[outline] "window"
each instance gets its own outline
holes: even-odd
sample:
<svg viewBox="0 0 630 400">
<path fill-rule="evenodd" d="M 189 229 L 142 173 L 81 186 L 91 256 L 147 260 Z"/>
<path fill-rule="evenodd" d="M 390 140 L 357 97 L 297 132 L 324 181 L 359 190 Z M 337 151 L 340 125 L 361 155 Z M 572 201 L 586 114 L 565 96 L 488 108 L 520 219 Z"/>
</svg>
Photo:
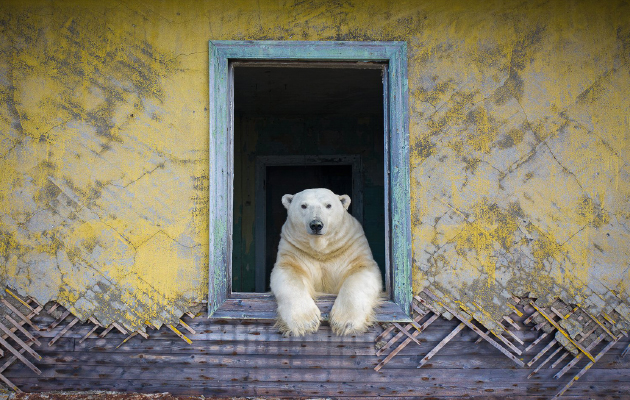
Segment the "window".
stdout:
<svg viewBox="0 0 630 400">
<path fill-rule="evenodd" d="M 351 213 L 359 219 L 374 218 L 374 223 L 364 225 L 375 258 L 381 267 L 389 300 L 381 309 L 377 318 L 385 322 L 407 319 L 411 299 L 409 181 L 406 70 L 406 48 L 403 42 L 253 42 L 210 41 L 210 184 L 209 315 L 224 318 L 272 318 L 275 314 L 275 302 L 272 295 L 264 293 L 268 288 L 268 276 L 274 261 L 280 227 L 286 215 L 277 197 L 309 187 L 327 187 L 340 194 L 347 193 L 353 198 Z M 330 137 L 338 139 L 338 132 L 345 129 L 351 133 L 345 144 L 323 138 L 327 125 Z M 331 297 L 317 301 L 324 316 L 335 298 Z M 258 146 L 247 145 L 259 139 L 265 144 Z"/>
</svg>

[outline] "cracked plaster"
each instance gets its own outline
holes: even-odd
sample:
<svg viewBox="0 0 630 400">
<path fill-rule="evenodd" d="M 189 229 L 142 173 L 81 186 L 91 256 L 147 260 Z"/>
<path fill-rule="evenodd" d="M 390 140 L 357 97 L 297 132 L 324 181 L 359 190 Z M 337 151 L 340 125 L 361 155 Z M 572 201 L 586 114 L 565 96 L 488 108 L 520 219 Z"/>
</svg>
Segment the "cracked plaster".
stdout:
<svg viewBox="0 0 630 400">
<path fill-rule="evenodd" d="M 169 322 L 206 297 L 207 263 L 207 148 L 207 40 L 404 40 L 408 42 L 413 260 L 414 292 L 428 287 L 452 306 L 460 306 L 489 328 L 497 331 L 502 316 L 510 313 L 511 295 L 531 296 L 546 304 L 558 297 L 568 303 L 580 305 L 594 315 L 606 312 L 620 329 L 629 329 L 630 162 L 630 101 L 627 94 L 630 83 L 630 7 L 623 2 L 590 3 L 509 1 L 498 3 L 464 1 L 408 3 L 375 1 L 364 2 L 260 2 L 256 7 L 230 2 L 199 3 L 193 1 L 147 4 L 135 1 L 93 2 L 4 2 L 1 7 L 0 78 L 0 205 L 0 283 L 42 300 L 56 299 L 83 319 L 92 315 L 105 324 L 116 321 L 132 329 Z"/>
</svg>

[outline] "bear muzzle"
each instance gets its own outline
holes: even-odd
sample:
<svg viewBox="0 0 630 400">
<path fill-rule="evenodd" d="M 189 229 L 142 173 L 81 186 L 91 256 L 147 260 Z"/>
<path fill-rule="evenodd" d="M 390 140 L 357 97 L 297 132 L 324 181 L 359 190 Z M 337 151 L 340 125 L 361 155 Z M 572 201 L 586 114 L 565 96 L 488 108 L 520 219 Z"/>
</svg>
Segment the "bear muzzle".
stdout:
<svg viewBox="0 0 630 400">
<path fill-rule="evenodd" d="M 317 219 L 313 220 L 309 223 L 310 232 L 309 233 L 313 235 L 321 235 L 324 225 L 322 221 Z"/>
</svg>

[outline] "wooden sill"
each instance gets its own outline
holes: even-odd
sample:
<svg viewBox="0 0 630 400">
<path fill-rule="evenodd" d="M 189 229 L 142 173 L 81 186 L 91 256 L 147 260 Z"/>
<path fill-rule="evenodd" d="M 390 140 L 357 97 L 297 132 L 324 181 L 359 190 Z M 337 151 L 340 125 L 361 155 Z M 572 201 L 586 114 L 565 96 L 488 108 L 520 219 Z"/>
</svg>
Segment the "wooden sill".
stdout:
<svg viewBox="0 0 630 400">
<path fill-rule="evenodd" d="M 219 319 L 245 319 L 268 320 L 275 320 L 277 307 L 275 299 L 273 295 L 269 293 L 233 293 L 213 314 L 210 318 Z M 377 322 L 410 322 L 411 320 L 407 314 L 401 309 L 399 305 L 388 299 L 378 308 L 376 318 Z M 323 321 L 328 321 L 330 311 L 336 298 L 336 295 L 327 295 L 319 297 L 315 302 L 320 309 Z"/>
</svg>

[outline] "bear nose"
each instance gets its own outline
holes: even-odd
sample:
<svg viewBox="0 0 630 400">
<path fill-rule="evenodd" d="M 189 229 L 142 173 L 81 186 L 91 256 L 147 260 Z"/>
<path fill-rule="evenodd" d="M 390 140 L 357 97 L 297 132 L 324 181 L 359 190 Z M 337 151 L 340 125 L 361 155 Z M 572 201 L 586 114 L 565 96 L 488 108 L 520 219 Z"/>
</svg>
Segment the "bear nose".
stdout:
<svg viewBox="0 0 630 400">
<path fill-rule="evenodd" d="M 315 233 L 316 233 L 320 232 L 323 228 L 323 224 L 322 221 L 318 220 L 313 220 L 309 225 L 310 229 Z"/>
</svg>

